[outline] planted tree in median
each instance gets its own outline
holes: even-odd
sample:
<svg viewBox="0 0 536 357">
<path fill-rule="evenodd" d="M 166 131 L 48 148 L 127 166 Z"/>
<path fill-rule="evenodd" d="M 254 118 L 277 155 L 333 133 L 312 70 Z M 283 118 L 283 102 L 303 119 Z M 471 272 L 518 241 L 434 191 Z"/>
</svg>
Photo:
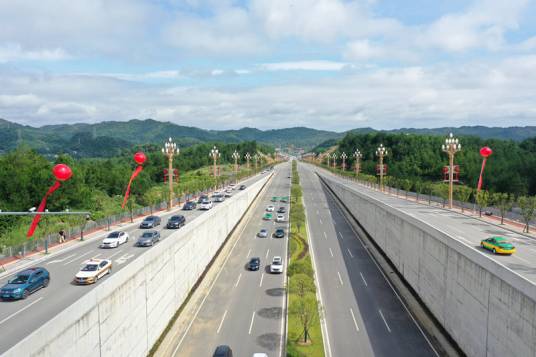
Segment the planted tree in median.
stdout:
<svg viewBox="0 0 536 357">
<path fill-rule="evenodd" d="M 473 189 L 469 187 L 465 186 L 456 186 L 454 193 L 457 200 L 461 201 L 461 205 L 462 213 L 464 212 L 464 203 L 468 202 L 470 197 L 473 192 Z"/>
<path fill-rule="evenodd" d="M 477 204 L 479 207 L 479 215 L 481 218 L 482 214 L 482 209 L 488 207 L 490 202 L 490 195 L 488 191 L 484 190 L 477 192 L 476 196 L 476 200 Z"/>
<path fill-rule="evenodd" d="M 536 196 L 521 196 L 518 200 L 518 205 L 521 210 L 521 214 L 525 223 L 525 228 L 524 226 L 523 232 L 529 233 L 530 226 L 530 222 L 534 217 L 536 210 Z"/>
<path fill-rule="evenodd" d="M 492 200 L 493 204 L 499 208 L 501 216 L 501 225 L 504 224 L 504 218 L 507 212 L 508 212 L 512 209 L 514 200 L 512 195 L 510 195 L 506 193 L 494 193 L 492 196 Z"/>
<path fill-rule="evenodd" d="M 317 302 L 315 294 L 311 293 L 307 293 L 302 297 L 296 297 L 296 301 L 289 306 L 289 314 L 295 315 L 300 323 L 300 325 L 302 332 L 299 338 L 303 338 L 301 342 L 305 344 L 309 343 L 311 339 L 309 333 L 310 329 L 319 319 L 319 308 L 317 308 Z"/>
<path fill-rule="evenodd" d="M 303 273 L 292 275 L 292 279 L 289 280 L 289 289 L 291 294 L 294 294 L 301 298 L 303 298 L 306 294 L 315 292 L 315 287 L 313 279 L 309 276 Z"/>
</svg>

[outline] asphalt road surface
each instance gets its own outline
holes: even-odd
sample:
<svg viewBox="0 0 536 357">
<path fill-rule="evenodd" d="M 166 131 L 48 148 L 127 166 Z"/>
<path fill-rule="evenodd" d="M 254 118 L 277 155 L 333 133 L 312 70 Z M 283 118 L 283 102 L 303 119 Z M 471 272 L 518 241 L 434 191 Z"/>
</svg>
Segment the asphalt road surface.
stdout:
<svg viewBox="0 0 536 357">
<path fill-rule="evenodd" d="M 341 178 L 321 169 L 316 169 L 349 187 L 391 206 L 421 221 L 426 224 L 442 231 L 464 244 L 469 249 L 473 249 L 507 267 L 532 282 L 536 284 L 536 240 L 500 227 L 500 225 L 496 225 L 467 216 L 460 213 L 424 204 L 420 204 L 380 192 L 368 188 L 355 182 Z M 503 236 L 512 242 L 516 248 L 516 252 L 512 255 L 495 255 L 491 252 L 480 247 L 480 241 L 492 236 Z"/>
<path fill-rule="evenodd" d="M 281 356 L 284 326 L 286 317 L 285 304 L 286 297 L 284 287 L 287 262 L 287 235 L 283 238 L 273 238 L 272 235 L 276 228 L 283 227 L 288 232 L 288 203 L 271 203 L 272 196 L 290 196 L 290 163 L 285 163 L 276 167 L 274 176 L 266 190 L 252 207 L 253 211 L 230 253 L 212 287 L 189 327 L 175 348 L 174 356 L 211 356 L 218 345 L 230 345 L 235 356 L 251 356 L 257 352 L 267 353 L 269 357 Z M 283 205 L 287 210 L 285 214 L 287 222 L 279 223 L 262 220 L 267 205 L 275 204 L 276 210 Z M 285 268 L 283 274 L 270 274 L 269 265 L 274 256 L 282 256 Z M 259 257 L 262 265 L 258 271 L 248 271 L 245 266 L 251 257 Z M 270 235 L 266 238 L 258 238 L 257 234 L 261 228 L 267 228 Z"/>
<path fill-rule="evenodd" d="M 112 249 L 100 249 L 99 245 L 108 232 L 103 232 L 98 239 L 92 239 L 69 250 L 50 257 L 38 265 L 49 270 L 51 278 L 49 286 L 34 293 L 25 300 L 5 301 L 0 301 L 0 354 L 1 354 L 84 295 L 99 283 L 86 286 L 76 286 L 71 283 L 75 275 L 79 270 L 82 263 L 91 258 L 106 259 L 111 259 L 114 272 L 127 266 L 132 260 L 152 248 L 136 247 L 134 244 L 143 231 L 136 226 L 121 229 L 129 233 L 130 238 L 127 243 Z M 186 225 L 205 211 L 183 211 L 175 210 L 161 215 L 162 223 L 156 229 L 160 231 L 162 241 L 176 230 L 169 230 L 165 228 L 168 219 L 171 215 L 179 213 L 186 217 Z M 256 176 L 242 182 L 247 185 L 256 181 L 266 174 Z M 0 286 L 4 285 L 8 279 L 13 278 L 13 274 L 0 280 Z M 130 223 L 124 223 L 123 226 L 129 226 Z"/>
<path fill-rule="evenodd" d="M 346 220 L 330 193 L 323 188 L 312 166 L 299 164 L 299 171 L 309 228 L 312 255 L 315 262 L 321 301 L 325 315 L 324 336 L 327 357 L 350 356 L 436 356 L 436 353 L 421 330 L 389 284 L 361 241 Z"/>
</svg>

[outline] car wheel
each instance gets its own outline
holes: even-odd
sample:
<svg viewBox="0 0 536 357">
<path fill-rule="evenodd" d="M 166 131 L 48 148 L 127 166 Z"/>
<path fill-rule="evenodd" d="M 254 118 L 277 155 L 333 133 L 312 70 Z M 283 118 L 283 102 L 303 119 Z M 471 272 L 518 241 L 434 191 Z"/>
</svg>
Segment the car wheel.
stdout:
<svg viewBox="0 0 536 357">
<path fill-rule="evenodd" d="M 24 290 L 22 295 L 22 299 L 26 299 L 29 295 L 29 294 L 28 290 Z"/>
<path fill-rule="evenodd" d="M 108 268 L 107 275 L 111 274 L 112 270 L 111 267 L 109 270 Z"/>
<path fill-rule="evenodd" d="M 43 288 L 46 288 L 49 284 L 49 279 L 45 279 L 43 282 Z"/>
<path fill-rule="evenodd" d="M 494 247 L 492 250 L 493 254 L 496 254 L 496 250 Z"/>
</svg>

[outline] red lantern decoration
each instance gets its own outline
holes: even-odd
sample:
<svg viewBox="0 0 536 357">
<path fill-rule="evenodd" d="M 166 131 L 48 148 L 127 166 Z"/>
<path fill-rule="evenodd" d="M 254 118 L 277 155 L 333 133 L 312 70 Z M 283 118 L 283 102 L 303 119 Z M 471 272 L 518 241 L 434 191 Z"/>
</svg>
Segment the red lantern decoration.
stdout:
<svg viewBox="0 0 536 357">
<path fill-rule="evenodd" d="M 134 160 L 138 165 L 132 174 L 127 187 L 122 205 L 122 209 L 123 209 L 128 199 L 130 193 L 130 189 L 132 182 L 138 175 L 143 169 L 143 168 L 142 164 L 145 163 L 146 159 L 146 155 L 142 152 L 138 152 L 134 154 Z"/>
<path fill-rule="evenodd" d="M 483 158 L 487 158 L 493 153 L 492 149 L 486 146 L 480 149 L 480 154 Z"/>
<path fill-rule="evenodd" d="M 479 180 L 477 186 L 477 192 L 481 190 L 482 185 L 483 181 L 483 174 L 486 164 L 487 158 L 493 153 L 492 149 L 486 146 L 480 149 L 480 154 L 483 158 L 483 159 L 480 176 L 479 175 Z"/>
<path fill-rule="evenodd" d="M 46 204 L 47 198 L 55 191 L 61 186 L 61 182 L 64 182 L 72 177 L 72 171 L 70 167 L 64 164 L 58 164 L 53 167 L 52 172 L 56 179 L 55 183 L 50 187 L 45 195 L 42 200 L 36 212 L 40 213 L 44 211 Z M 42 215 L 36 214 L 33 219 L 29 229 L 27 233 L 27 238 L 31 238 L 35 231 Z"/>
</svg>

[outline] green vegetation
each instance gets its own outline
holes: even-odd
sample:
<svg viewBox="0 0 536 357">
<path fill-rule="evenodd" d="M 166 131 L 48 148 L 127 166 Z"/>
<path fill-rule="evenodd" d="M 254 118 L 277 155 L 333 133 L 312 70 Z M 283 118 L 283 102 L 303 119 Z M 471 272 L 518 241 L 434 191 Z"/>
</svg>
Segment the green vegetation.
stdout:
<svg viewBox="0 0 536 357">
<path fill-rule="evenodd" d="M 289 279 L 288 333 L 287 356 L 298 357 L 309 357 L 324 356 L 324 350 L 320 324 L 320 314 L 321 308 L 316 298 L 316 289 L 314 281 L 314 272 L 309 251 L 305 212 L 302 200 L 302 192 L 300 187 L 296 161 L 293 161 L 292 168 L 291 206 L 290 213 L 291 232 L 290 237 L 290 264 L 287 272 Z"/>
</svg>

